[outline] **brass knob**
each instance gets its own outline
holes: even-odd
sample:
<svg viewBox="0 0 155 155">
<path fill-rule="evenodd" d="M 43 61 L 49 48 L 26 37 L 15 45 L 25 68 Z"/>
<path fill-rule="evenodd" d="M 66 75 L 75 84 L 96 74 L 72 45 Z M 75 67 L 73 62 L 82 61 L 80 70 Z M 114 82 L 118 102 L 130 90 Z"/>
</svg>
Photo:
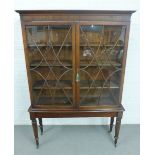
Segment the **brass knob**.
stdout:
<svg viewBox="0 0 155 155">
<path fill-rule="evenodd" d="M 80 80 L 80 76 L 78 72 L 76 75 L 76 82 L 79 82 Z"/>
</svg>

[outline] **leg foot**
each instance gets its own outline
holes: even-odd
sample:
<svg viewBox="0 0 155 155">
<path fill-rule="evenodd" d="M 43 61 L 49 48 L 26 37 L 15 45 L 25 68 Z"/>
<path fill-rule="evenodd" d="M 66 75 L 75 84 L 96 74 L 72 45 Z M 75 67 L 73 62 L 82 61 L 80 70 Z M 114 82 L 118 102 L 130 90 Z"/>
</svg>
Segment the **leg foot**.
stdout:
<svg viewBox="0 0 155 155">
<path fill-rule="evenodd" d="M 39 144 L 37 144 L 36 146 L 37 150 L 39 148 Z"/>
<path fill-rule="evenodd" d="M 116 119 L 115 132 L 115 137 L 114 137 L 115 139 L 114 144 L 115 142 L 115 147 L 116 147 L 119 135 L 120 128 L 122 116 L 124 114 L 121 112 L 119 112 L 117 118 Z"/>
<path fill-rule="evenodd" d="M 43 134 L 43 129 L 42 118 L 38 118 L 39 120 L 39 125 L 41 133 L 42 136 Z"/>
<path fill-rule="evenodd" d="M 38 148 L 39 144 L 38 131 L 37 123 L 36 119 L 32 119 L 32 123 L 33 131 L 34 135 L 37 148 Z"/>
<path fill-rule="evenodd" d="M 115 147 L 117 146 L 117 139 L 116 137 L 114 141 Z"/>
<path fill-rule="evenodd" d="M 110 129 L 109 132 L 112 132 L 113 127 L 114 117 L 111 117 L 110 125 Z"/>
</svg>

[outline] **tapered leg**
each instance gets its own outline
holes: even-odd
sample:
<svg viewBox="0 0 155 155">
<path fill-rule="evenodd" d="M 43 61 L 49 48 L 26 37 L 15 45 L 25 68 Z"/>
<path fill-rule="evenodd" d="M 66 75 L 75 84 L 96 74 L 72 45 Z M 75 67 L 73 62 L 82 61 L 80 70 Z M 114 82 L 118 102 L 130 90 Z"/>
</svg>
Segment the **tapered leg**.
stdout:
<svg viewBox="0 0 155 155">
<path fill-rule="evenodd" d="M 110 125 L 110 129 L 109 132 L 112 132 L 113 127 L 114 117 L 111 117 Z"/>
<path fill-rule="evenodd" d="M 43 129 L 42 118 L 38 118 L 39 120 L 39 125 L 41 133 L 42 136 L 43 133 Z"/>
<path fill-rule="evenodd" d="M 118 115 L 116 119 L 115 132 L 115 137 L 114 137 L 115 139 L 114 144 L 115 142 L 115 147 L 116 147 L 119 136 L 119 134 L 121 122 L 122 117 L 123 113 L 121 112 L 119 113 L 118 114 Z"/>
<path fill-rule="evenodd" d="M 39 148 L 39 144 L 38 131 L 37 123 L 36 119 L 32 119 L 32 125 L 35 139 L 37 148 Z"/>
</svg>

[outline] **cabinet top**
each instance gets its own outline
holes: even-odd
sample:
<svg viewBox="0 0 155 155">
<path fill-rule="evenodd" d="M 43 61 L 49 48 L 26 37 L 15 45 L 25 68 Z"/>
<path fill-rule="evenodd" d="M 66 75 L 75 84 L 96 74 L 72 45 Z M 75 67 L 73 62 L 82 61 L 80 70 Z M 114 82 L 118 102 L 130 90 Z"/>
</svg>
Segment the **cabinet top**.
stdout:
<svg viewBox="0 0 155 155">
<path fill-rule="evenodd" d="M 23 14 L 46 14 L 50 13 L 65 14 L 73 14 L 71 13 L 76 14 L 131 14 L 135 12 L 135 10 L 14 10 L 18 13 Z"/>
</svg>

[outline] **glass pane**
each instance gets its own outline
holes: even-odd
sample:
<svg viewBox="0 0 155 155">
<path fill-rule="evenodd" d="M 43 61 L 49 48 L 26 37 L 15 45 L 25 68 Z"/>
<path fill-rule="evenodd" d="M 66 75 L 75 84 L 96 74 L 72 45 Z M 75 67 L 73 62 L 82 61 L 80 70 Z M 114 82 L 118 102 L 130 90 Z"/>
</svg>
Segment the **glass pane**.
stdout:
<svg viewBox="0 0 155 155">
<path fill-rule="evenodd" d="M 92 105 L 90 106 L 103 105 L 113 105 L 118 103 L 120 81 L 121 75 L 122 61 L 124 45 L 125 30 L 125 26 L 97 25 L 86 25 L 84 26 L 80 26 L 80 68 L 79 72 L 80 76 L 80 105 L 83 106 Z"/>
<path fill-rule="evenodd" d="M 34 100 L 33 98 L 35 104 L 43 105 L 44 104 L 59 106 L 60 105 L 73 105 L 72 91 L 73 93 L 72 86 L 72 76 L 73 78 L 72 71 L 72 30 L 71 26 L 66 25 L 60 26 L 61 25 L 54 26 L 48 25 L 46 26 L 27 26 L 26 29 L 29 54 L 30 69 L 32 81 L 33 92 Z"/>
</svg>

